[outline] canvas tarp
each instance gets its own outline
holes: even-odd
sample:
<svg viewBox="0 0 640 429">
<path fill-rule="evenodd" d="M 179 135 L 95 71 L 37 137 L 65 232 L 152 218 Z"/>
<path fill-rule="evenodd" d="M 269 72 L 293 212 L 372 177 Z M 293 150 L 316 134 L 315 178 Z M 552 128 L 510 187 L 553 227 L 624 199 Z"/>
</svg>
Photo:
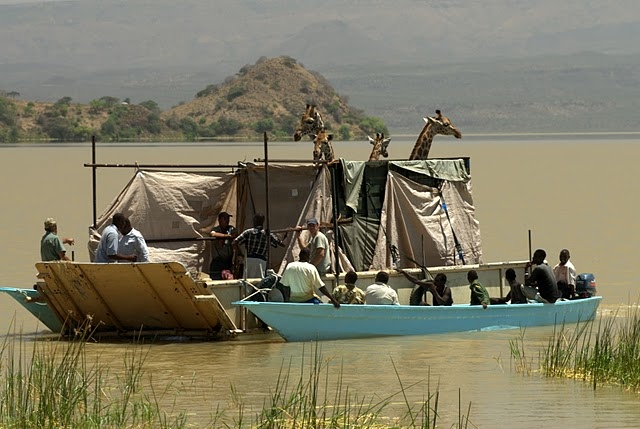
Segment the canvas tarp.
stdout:
<svg viewBox="0 0 640 429">
<path fill-rule="evenodd" d="M 333 202 L 331 189 L 332 185 L 331 175 L 329 170 L 326 165 L 322 165 L 319 169 L 315 180 L 308 194 L 308 196 L 302 209 L 299 213 L 295 225 L 299 225 L 304 226 L 307 219 L 314 217 L 319 221 L 320 225 L 330 226 L 333 221 Z M 287 263 L 294 260 L 300 249 L 297 239 L 292 239 L 289 243 L 284 257 L 281 263 L 278 271 L 282 273 Z M 336 273 L 335 264 L 335 249 L 333 235 L 333 230 L 325 228 L 324 232 L 329 240 L 331 249 L 330 248 L 331 270 Z M 340 251 L 340 272 L 343 272 L 354 269 L 343 251 Z M 299 232 L 304 243 L 309 241 L 308 231 Z"/>
<path fill-rule="evenodd" d="M 194 173 L 139 170 L 110 206 L 97 220 L 96 228 L 91 228 L 89 246 L 92 260 L 100 238 L 100 233 L 109 225 L 114 214 L 119 212 L 130 218 L 133 227 L 140 231 L 148 242 L 150 261 L 154 262 L 175 261 L 182 263 L 190 272 L 199 272 L 210 259 L 208 242 L 204 240 L 196 240 L 206 235 L 217 222 L 217 214 L 224 210 L 235 216 L 236 210 L 236 176 L 232 173 Z"/>
<path fill-rule="evenodd" d="M 454 232 L 461 243 L 464 260 L 468 264 L 480 263 L 482 254 L 478 223 L 475 219 L 470 182 L 444 182 L 441 190 L 416 183 L 393 171 L 389 171 L 384 204 L 381 215 L 375 254 L 370 269 L 383 269 L 393 265 L 390 249 L 390 245 L 398 247 L 401 267 L 417 266 L 410 259 L 426 266 L 442 266 L 462 264 L 455 246 Z M 443 198 L 447 203 L 448 216 L 443 207 Z"/>
<path fill-rule="evenodd" d="M 482 257 L 479 227 L 475 218 L 470 181 L 462 160 L 389 162 L 387 166 L 376 162 L 368 174 L 364 173 L 368 164 L 361 162 L 341 162 L 343 183 L 337 184 L 341 188 L 341 218 L 339 222 L 342 247 L 340 251 L 340 271 L 378 269 L 392 267 L 389 245 L 398 246 L 403 267 L 415 266 L 407 257 L 429 266 L 461 264 L 457 250 L 454 231 L 466 263 L 479 263 Z M 151 262 L 178 261 L 192 273 L 207 272 L 210 259 L 210 240 L 205 239 L 216 224 L 219 211 L 232 213 L 232 223 L 240 232 L 252 226 L 253 215 L 259 212 L 267 214 L 266 170 L 264 165 L 250 165 L 232 172 L 207 172 L 137 171 L 129 183 L 100 217 L 90 235 L 90 252 L 93 256 L 102 231 L 109 224 L 114 213 L 121 212 L 130 218 L 133 226 L 148 240 Z M 271 250 L 271 268 L 282 272 L 287 262 L 294 260 L 299 250 L 293 226 L 304 225 L 309 216 L 317 218 L 330 241 L 332 266 L 335 271 L 333 229 L 332 169 L 340 165 L 277 164 L 268 166 L 269 183 L 268 227 L 284 240 L 286 247 Z M 359 214 L 346 200 L 369 204 L 368 215 Z M 437 188 L 418 183 L 405 177 L 417 174 L 418 179 L 427 183 L 438 181 Z M 373 210 L 369 210 L 372 204 L 372 190 L 378 199 Z M 364 183 L 365 180 L 376 180 L 376 184 Z"/>
</svg>

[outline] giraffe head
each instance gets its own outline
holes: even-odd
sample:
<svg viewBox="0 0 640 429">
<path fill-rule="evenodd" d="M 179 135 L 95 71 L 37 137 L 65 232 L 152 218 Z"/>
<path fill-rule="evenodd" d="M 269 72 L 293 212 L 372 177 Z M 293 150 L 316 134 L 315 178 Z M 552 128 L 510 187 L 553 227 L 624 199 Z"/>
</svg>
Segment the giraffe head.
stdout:
<svg viewBox="0 0 640 429">
<path fill-rule="evenodd" d="M 376 138 L 374 139 L 367 135 L 369 141 L 373 146 L 369 161 L 373 161 L 378 160 L 380 155 L 387 159 L 388 153 L 387 149 L 391 139 L 389 138 L 385 138 L 383 133 L 376 133 Z"/>
<path fill-rule="evenodd" d="M 314 142 L 313 157 L 314 161 L 319 161 L 324 157 L 325 161 L 330 162 L 334 160 L 334 153 L 332 145 L 333 138 L 333 134 L 327 133 L 323 126 L 318 134 L 314 135 Z"/>
<path fill-rule="evenodd" d="M 443 116 L 440 110 L 436 110 L 436 117 L 431 117 L 423 118 L 427 124 L 431 124 L 431 135 L 441 134 L 442 135 L 452 135 L 456 138 L 460 139 L 462 137 L 462 133 L 455 127 L 447 117 Z"/>
<path fill-rule="evenodd" d="M 314 105 L 307 104 L 305 111 L 301 118 L 300 122 L 294 133 L 294 141 L 300 141 L 303 136 L 306 135 L 318 133 L 324 125 L 320 113 L 316 110 L 316 106 Z"/>
<path fill-rule="evenodd" d="M 428 158 L 430 150 L 434 137 L 439 134 L 444 135 L 452 135 L 458 139 L 462 137 L 462 133 L 453 125 L 449 119 L 443 116 L 440 110 L 436 110 L 436 116 L 423 118 L 426 123 L 418 137 L 409 158 L 411 160 L 424 160 Z"/>
</svg>

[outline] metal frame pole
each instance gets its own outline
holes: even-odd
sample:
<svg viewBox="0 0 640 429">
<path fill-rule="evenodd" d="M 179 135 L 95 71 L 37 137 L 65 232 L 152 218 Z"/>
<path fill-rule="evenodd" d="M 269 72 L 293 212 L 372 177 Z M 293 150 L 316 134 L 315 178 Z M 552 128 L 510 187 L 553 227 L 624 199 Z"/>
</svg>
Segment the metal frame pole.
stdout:
<svg viewBox="0 0 640 429">
<path fill-rule="evenodd" d="M 265 176 L 265 214 L 266 222 L 267 246 L 267 251 L 266 255 L 267 261 L 267 270 L 271 267 L 270 259 L 271 251 L 271 239 L 270 224 L 269 183 L 269 172 L 268 149 L 268 141 L 267 132 L 264 132 L 264 154 Z"/>
<path fill-rule="evenodd" d="M 96 155 L 96 139 L 94 134 L 92 137 L 92 188 L 93 210 L 93 227 L 96 228 L 97 220 L 97 178 Z"/>
</svg>

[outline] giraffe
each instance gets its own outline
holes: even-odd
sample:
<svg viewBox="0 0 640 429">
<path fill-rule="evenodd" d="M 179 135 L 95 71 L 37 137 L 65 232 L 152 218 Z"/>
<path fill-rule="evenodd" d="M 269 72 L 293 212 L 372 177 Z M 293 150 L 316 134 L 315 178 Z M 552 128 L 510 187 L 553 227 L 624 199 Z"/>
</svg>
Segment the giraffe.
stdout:
<svg viewBox="0 0 640 429">
<path fill-rule="evenodd" d="M 373 148 L 368 161 L 375 161 L 379 160 L 380 155 L 387 159 L 388 153 L 387 149 L 390 142 L 391 138 L 385 138 L 383 133 L 376 133 L 376 138 L 374 139 L 367 135 L 368 140 L 373 146 Z"/>
<path fill-rule="evenodd" d="M 462 137 L 461 132 L 451 123 L 449 119 L 442 115 L 441 110 L 436 110 L 436 118 L 431 117 L 423 118 L 427 124 L 424 127 L 419 135 L 409 158 L 409 160 L 422 160 L 427 159 L 432 143 L 433 139 L 437 134 L 448 135 L 452 135 L 459 139 Z"/>
<path fill-rule="evenodd" d="M 323 126 L 318 134 L 314 135 L 314 142 L 313 157 L 314 161 L 319 161 L 324 157 L 325 161 L 330 162 L 334 161 L 334 151 L 332 145 L 333 138 L 333 134 L 327 133 Z"/>
<path fill-rule="evenodd" d="M 300 122 L 294 133 L 294 141 L 300 141 L 304 135 L 313 135 L 319 133 L 324 126 L 322 118 L 320 114 L 317 110 L 315 105 L 307 104 L 305 111 L 301 118 Z"/>
</svg>

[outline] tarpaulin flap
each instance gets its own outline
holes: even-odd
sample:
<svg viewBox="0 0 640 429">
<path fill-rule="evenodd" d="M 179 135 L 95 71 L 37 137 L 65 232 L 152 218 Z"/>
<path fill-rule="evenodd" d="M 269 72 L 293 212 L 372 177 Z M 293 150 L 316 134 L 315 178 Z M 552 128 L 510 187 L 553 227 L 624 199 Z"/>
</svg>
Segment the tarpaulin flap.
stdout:
<svg viewBox="0 0 640 429">
<path fill-rule="evenodd" d="M 416 183 L 391 170 L 388 177 L 375 254 L 372 263 L 371 269 L 382 269 L 392 266 L 390 247 L 394 245 L 398 248 L 400 257 L 400 266 L 416 266 L 410 259 L 426 266 L 443 266 L 461 263 L 456 252 L 453 227 L 455 224 L 457 236 L 478 240 L 468 245 L 469 260 L 465 263 L 478 263 L 481 255 L 478 227 L 477 222 L 471 222 L 468 216 L 473 216 L 472 211 L 465 211 L 464 204 L 471 204 L 470 195 L 462 195 L 467 191 L 465 187 L 446 186 L 446 194 L 450 204 L 448 217 L 444 209 L 438 189 Z"/>
</svg>

